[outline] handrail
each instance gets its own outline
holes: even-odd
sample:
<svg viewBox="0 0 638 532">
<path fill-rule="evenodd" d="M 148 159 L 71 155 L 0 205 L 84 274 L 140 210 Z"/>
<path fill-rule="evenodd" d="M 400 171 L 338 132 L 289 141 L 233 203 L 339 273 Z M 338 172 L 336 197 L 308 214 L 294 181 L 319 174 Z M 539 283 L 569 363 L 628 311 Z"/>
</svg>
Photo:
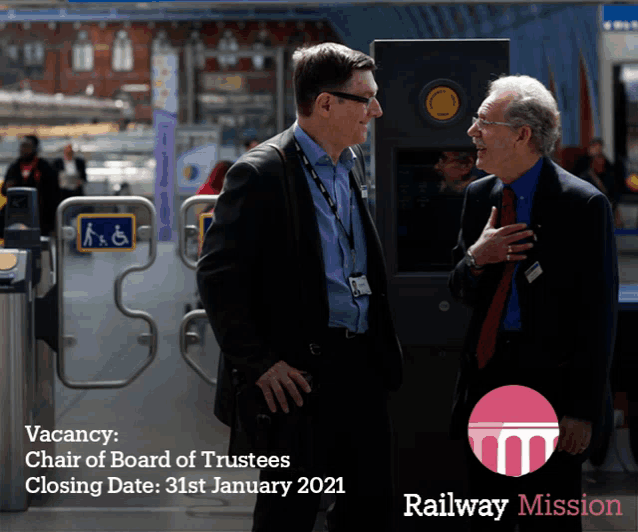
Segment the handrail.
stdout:
<svg viewBox="0 0 638 532">
<path fill-rule="evenodd" d="M 190 269 L 195 270 L 197 266 L 197 262 L 189 258 L 186 254 L 186 241 L 187 237 L 186 232 L 186 213 L 193 205 L 200 204 L 215 205 L 219 196 L 217 195 L 196 195 L 187 199 L 183 202 L 179 212 L 178 222 L 179 248 L 179 256 L 183 263 Z M 194 228 L 199 231 L 198 227 Z M 191 228 L 194 226 L 187 226 Z"/>
<path fill-rule="evenodd" d="M 198 233 L 200 227 L 186 226 L 186 216 L 188 209 L 197 204 L 215 205 L 219 196 L 217 195 L 195 195 L 185 200 L 180 209 L 178 220 L 179 250 L 179 257 L 186 266 L 195 271 L 198 263 L 189 258 L 186 254 L 186 241 L 188 236 L 186 233 L 187 228 L 193 229 Z M 180 324 L 179 335 L 180 353 L 189 366 L 207 383 L 214 386 L 217 384 L 217 379 L 210 377 L 198 363 L 188 355 L 188 335 L 194 333 L 188 333 L 187 330 L 191 322 L 199 318 L 207 318 L 205 310 L 194 310 L 184 315 Z"/>
<path fill-rule="evenodd" d="M 56 241 L 58 249 L 57 258 L 58 308 L 59 319 L 58 330 L 58 375 L 63 384 L 72 389 L 113 389 L 125 387 L 136 379 L 153 361 L 156 357 L 158 344 L 158 327 L 150 314 L 144 311 L 131 309 L 124 306 L 122 299 L 122 286 L 124 278 L 130 273 L 144 271 L 151 267 L 156 258 L 156 211 L 154 206 L 148 199 L 135 196 L 120 196 L 116 198 L 100 196 L 83 196 L 69 198 L 61 202 L 56 211 Z M 63 269 L 62 264 L 64 253 L 61 252 L 64 241 L 63 213 L 67 207 L 78 206 L 106 205 L 143 206 L 150 212 L 149 262 L 145 265 L 133 264 L 117 276 L 114 283 L 114 301 L 119 311 L 128 317 L 143 319 L 148 323 L 151 332 L 139 336 L 143 343 L 149 343 L 149 353 L 145 360 L 140 363 L 129 377 L 125 379 L 105 381 L 74 381 L 69 379 L 65 372 L 65 359 L 64 355 L 65 345 L 64 337 L 63 286 Z"/>
<path fill-rule="evenodd" d="M 188 354 L 188 340 L 187 335 L 189 334 L 187 331 L 188 327 L 193 320 L 200 318 L 206 318 L 207 316 L 205 310 L 199 309 L 191 311 L 184 315 L 180 324 L 179 333 L 179 337 L 180 353 L 189 366 L 205 381 L 209 384 L 215 386 L 217 383 L 217 379 L 208 376 L 204 369 L 193 359 Z"/>
</svg>

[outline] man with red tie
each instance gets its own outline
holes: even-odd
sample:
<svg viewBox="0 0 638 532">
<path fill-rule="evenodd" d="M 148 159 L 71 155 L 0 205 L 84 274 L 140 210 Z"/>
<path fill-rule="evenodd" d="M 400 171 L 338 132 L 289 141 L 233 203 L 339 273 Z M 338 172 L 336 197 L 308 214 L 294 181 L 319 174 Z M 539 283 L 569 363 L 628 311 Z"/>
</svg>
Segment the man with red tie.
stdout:
<svg viewBox="0 0 638 532">
<path fill-rule="evenodd" d="M 468 133 L 478 149 L 476 167 L 492 174 L 467 186 L 458 241 L 453 253 L 455 265 L 449 283 L 453 296 L 473 309 L 463 350 L 454 399 L 451 427 L 452 436 L 467 438 L 468 420 L 474 406 L 486 393 L 501 386 L 522 385 L 540 392 L 552 405 L 559 419 L 560 433 L 557 449 L 543 467 L 519 478 L 493 472 L 482 465 L 467 446 L 471 496 L 505 498 L 510 501 L 501 522 L 478 517 L 472 524 L 472 530 L 514 530 L 517 521 L 521 531 L 535 530 L 581 531 L 580 515 L 519 515 L 519 495 L 524 493 L 531 502 L 538 493 L 546 499 L 581 499 L 581 465 L 598 439 L 609 402 L 609 376 L 617 315 L 618 271 L 611 206 L 602 192 L 565 171 L 549 159 L 560 136 L 560 117 L 554 97 L 540 82 L 527 76 L 507 76 L 493 81 Z"/>
</svg>

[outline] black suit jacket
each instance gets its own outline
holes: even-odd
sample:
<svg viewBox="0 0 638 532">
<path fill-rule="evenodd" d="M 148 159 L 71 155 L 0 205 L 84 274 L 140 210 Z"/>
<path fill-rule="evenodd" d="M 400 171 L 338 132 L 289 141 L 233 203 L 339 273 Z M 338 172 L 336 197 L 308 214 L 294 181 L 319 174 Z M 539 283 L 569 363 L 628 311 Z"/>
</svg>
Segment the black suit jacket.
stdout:
<svg viewBox="0 0 638 532">
<path fill-rule="evenodd" d="M 229 170 L 214 213 L 214 220 L 205 236 L 197 269 L 197 280 L 200 296 L 221 350 L 216 397 L 215 414 L 224 423 L 231 424 L 233 389 L 231 371 L 236 368 L 251 382 L 256 381 L 267 369 L 281 359 L 302 370 L 310 354 L 309 343 L 320 343 L 320 334 L 327 326 L 329 313 L 324 262 L 314 204 L 301 162 L 296 155 L 292 127 L 244 154 Z M 397 389 L 402 377 L 402 357 L 389 309 L 385 268 L 380 241 L 366 204 L 361 197 L 358 183 L 364 180 L 363 154 L 356 146 L 357 163 L 350 175 L 357 185 L 353 188 L 363 220 L 368 252 L 368 278 L 372 291 L 369 316 L 369 330 L 374 338 L 376 363 L 380 374 L 385 376 L 388 389 Z M 276 150 L 266 144 L 277 144 L 285 154 L 290 187 L 286 185 L 282 161 Z M 294 237 L 294 219 L 298 221 L 300 239 Z"/>
<path fill-rule="evenodd" d="M 515 280 L 519 295 L 522 327 L 532 343 L 531 353 L 519 353 L 517 382 L 508 383 L 526 385 L 539 391 L 552 403 L 560 421 L 563 415 L 594 422 L 595 436 L 602 423 L 615 335 L 618 299 L 618 267 L 611 207 L 606 197 L 590 184 L 570 174 L 547 158 L 543 162 L 532 206 L 531 225 L 538 239 L 518 268 Z M 450 276 L 450 288 L 455 297 L 473 309 L 461 359 L 461 366 L 454 397 L 451 432 L 456 438 L 467 433 L 467 422 L 473 404 L 468 400 L 468 393 L 476 382 L 478 370 L 475 353 L 480 330 L 505 264 L 488 265 L 479 278 L 473 282 L 465 256 L 466 251 L 479 237 L 489 217 L 492 206 L 500 207 L 503 183 L 494 176 L 488 176 L 471 184 L 466 191 L 458 243 L 453 252 L 456 265 Z M 526 280 L 525 271 L 538 261 L 544 273 L 531 283 Z"/>
<path fill-rule="evenodd" d="M 11 182 L 15 183 L 15 186 L 36 188 L 38 192 L 39 218 L 41 233 L 44 237 L 55 229 L 55 214 L 57 207 L 60 202 L 60 190 L 57 178 L 57 173 L 47 161 L 39 157 L 37 165 L 40 175 L 39 181 L 35 179 L 35 170 L 25 180 L 22 176 L 19 159 L 13 162 L 7 169 L 0 193 L 6 196 L 7 187 L 7 183 Z M 4 231 L 4 219 L 6 204 L 0 212 L 1 221 L 0 226 L 2 229 L 1 237 Z"/>
</svg>

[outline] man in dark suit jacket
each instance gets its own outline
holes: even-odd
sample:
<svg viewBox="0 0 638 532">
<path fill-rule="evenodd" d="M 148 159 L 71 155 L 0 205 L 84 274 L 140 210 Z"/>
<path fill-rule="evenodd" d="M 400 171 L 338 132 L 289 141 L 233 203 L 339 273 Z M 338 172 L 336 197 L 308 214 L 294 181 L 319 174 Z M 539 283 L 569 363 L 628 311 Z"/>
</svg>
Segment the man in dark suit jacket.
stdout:
<svg viewBox="0 0 638 532">
<path fill-rule="evenodd" d="M 259 494 L 255 508 L 253 532 L 312 532 L 320 500 L 320 493 L 298 493 L 300 470 L 305 477 L 329 476 L 343 479 L 345 493 L 339 493 L 328 521 L 331 530 L 390 531 L 392 487 L 389 419 L 386 408 L 387 391 L 398 388 L 401 380 L 402 358 L 387 299 L 385 267 L 380 242 L 365 201 L 363 152 L 357 145 L 365 141 L 369 120 L 382 115 L 373 74 L 375 67 L 373 58 L 338 44 L 326 43 L 294 52 L 294 81 L 298 120 L 291 128 L 245 153 L 228 172 L 214 214 L 214 220 L 205 237 L 197 272 L 199 292 L 221 350 L 215 411 L 218 418 L 232 427 L 231 445 L 252 430 L 251 426 L 238 427 L 235 400 L 238 387 L 257 385 L 256 400 L 284 421 L 294 419 L 300 434 L 310 418 L 314 431 L 304 443 L 310 457 L 284 468 L 261 471 L 260 480 L 295 482 L 287 496 Z"/>
<path fill-rule="evenodd" d="M 470 487 L 473 496 L 507 498 L 511 501 L 501 523 L 478 517 L 471 530 L 513 530 L 518 519 L 522 531 L 537 530 L 581 531 L 580 516 L 517 516 L 521 505 L 518 494 L 527 494 L 530 504 L 538 493 L 549 500 L 581 498 L 581 466 L 601 430 L 609 384 L 609 375 L 617 315 L 618 271 L 611 207 L 606 197 L 594 187 L 563 170 L 549 159 L 560 133 L 560 119 L 555 100 L 540 82 L 526 76 L 512 76 L 494 80 L 469 132 L 478 150 L 477 167 L 493 174 L 473 182 L 466 191 L 458 243 L 454 250 L 456 266 L 450 277 L 450 287 L 455 297 L 473 308 L 455 392 L 451 429 L 454 436 L 467 438 L 468 420 L 474 406 L 485 393 L 504 385 L 524 385 L 541 393 L 552 404 L 559 420 L 560 435 L 556 451 L 540 469 L 519 477 L 510 477 L 488 470 L 473 455 L 468 444 Z M 490 306 L 496 301 L 497 287 L 507 269 L 514 269 L 508 295 L 498 314 L 491 334 L 486 320 Z M 517 223 L 504 224 L 500 221 L 506 188 L 512 188 Z M 496 334 L 495 345 L 489 342 Z"/>
<path fill-rule="evenodd" d="M 39 156 L 39 139 L 34 135 L 27 135 L 20 141 L 20 157 L 10 165 L 6 172 L 0 193 L 6 196 L 7 188 L 18 187 L 29 187 L 36 188 L 38 192 L 39 220 L 42 236 L 49 236 L 55 228 L 55 212 L 60 201 L 60 191 L 56 172 L 47 161 Z M 0 238 L 4 232 L 4 207 L 0 212 Z"/>
</svg>

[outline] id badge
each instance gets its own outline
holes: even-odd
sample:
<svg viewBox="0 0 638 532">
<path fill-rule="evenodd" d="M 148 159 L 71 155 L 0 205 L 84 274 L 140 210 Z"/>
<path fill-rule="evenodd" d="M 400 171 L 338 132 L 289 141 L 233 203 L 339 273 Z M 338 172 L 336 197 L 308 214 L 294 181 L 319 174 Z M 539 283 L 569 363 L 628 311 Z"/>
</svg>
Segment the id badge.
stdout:
<svg viewBox="0 0 638 532">
<path fill-rule="evenodd" d="M 532 283 L 536 279 L 543 273 L 543 271 L 538 261 L 529 268 L 524 272 L 528 283 Z"/>
<path fill-rule="evenodd" d="M 365 275 L 360 274 L 358 275 L 354 275 L 349 277 L 349 284 L 354 297 L 359 297 L 365 295 L 371 295 L 371 290 L 369 284 Z"/>
</svg>

